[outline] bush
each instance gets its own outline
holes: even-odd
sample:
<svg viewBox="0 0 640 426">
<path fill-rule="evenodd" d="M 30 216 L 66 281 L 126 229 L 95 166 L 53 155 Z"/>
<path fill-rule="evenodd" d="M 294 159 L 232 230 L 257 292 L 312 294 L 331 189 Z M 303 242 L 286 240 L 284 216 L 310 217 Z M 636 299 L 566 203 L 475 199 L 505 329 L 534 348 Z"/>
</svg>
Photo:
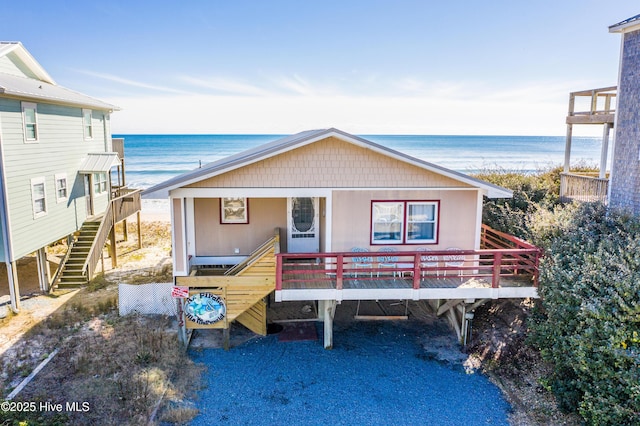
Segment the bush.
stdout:
<svg viewBox="0 0 640 426">
<path fill-rule="evenodd" d="M 559 179 L 560 167 L 532 175 L 525 175 L 500 171 L 484 172 L 476 177 L 513 190 L 514 198 L 506 200 L 485 200 L 483 222 L 496 229 L 527 239 L 546 251 L 540 269 L 540 302 L 530 327 L 532 332 L 530 341 L 554 367 L 552 377 L 542 379 L 551 386 L 562 408 L 579 413 L 589 425 L 640 425 L 640 255 L 640 220 L 617 212 L 609 212 L 600 204 L 559 204 Z M 582 166 L 580 171 L 589 171 L 590 167 Z"/>
<path fill-rule="evenodd" d="M 508 171 L 501 169 L 486 170 L 473 176 L 479 179 L 513 190 L 513 197 L 508 199 L 485 200 L 483 208 L 483 223 L 497 230 L 523 238 L 528 238 L 530 234 L 529 230 L 528 217 L 541 208 L 546 209 L 553 208 L 559 201 L 560 176 L 561 168 L 557 167 L 552 169 L 539 171 L 533 174 L 526 174 Z"/>
<path fill-rule="evenodd" d="M 539 211 L 531 217 L 531 229 L 536 231 L 536 243 L 547 246 L 546 255 L 541 265 L 540 289 L 542 312 L 534 325 L 532 341 L 540 350 L 544 358 L 552 362 L 555 367 L 550 383 L 563 408 L 577 411 L 589 424 L 606 425 L 623 425 L 640 424 L 640 256 L 640 220 L 613 212 L 607 213 L 602 205 L 583 204 L 557 210 L 552 213 Z"/>
</svg>

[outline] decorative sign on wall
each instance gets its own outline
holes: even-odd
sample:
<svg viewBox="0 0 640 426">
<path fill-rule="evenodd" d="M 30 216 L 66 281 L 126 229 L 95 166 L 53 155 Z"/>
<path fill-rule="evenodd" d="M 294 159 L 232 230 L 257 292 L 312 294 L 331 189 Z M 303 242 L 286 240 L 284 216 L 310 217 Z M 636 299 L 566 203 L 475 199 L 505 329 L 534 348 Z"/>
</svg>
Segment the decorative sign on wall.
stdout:
<svg viewBox="0 0 640 426">
<path fill-rule="evenodd" d="M 249 222 L 248 213 L 248 200 L 244 196 L 239 198 L 221 198 L 220 206 L 221 210 L 220 215 L 221 224 L 245 224 Z"/>
<path fill-rule="evenodd" d="M 185 305 L 184 309 L 185 315 L 188 320 L 201 325 L 213 324 L 223 319 L 226 314 L 226 307 L 223 299 L 220 297 L 211 293 L 199 293 L 191 296 L 185 300 Z"/>
</svg>

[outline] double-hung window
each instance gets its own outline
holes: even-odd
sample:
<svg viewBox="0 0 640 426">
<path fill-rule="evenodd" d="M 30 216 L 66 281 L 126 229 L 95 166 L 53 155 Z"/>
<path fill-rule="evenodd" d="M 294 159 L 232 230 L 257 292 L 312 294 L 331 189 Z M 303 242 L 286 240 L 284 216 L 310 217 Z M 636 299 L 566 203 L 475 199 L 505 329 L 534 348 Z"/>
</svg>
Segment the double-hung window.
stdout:
<svg viewBox="0 0 640 426">
<path fill-rule="evenodd" d="M 22 102 L 22 110 L 24 130 L 24 134 L 25 142 L 38 142 L 37 107 L 35 103 L 26 102 Z"/>
<path fill-rule="evenodd" d="M 371 205 L 371 244 L 414 244 L 437 243 L 439 203 L 438 201 L 373 201 Z"/>
<path fill-rule="evenodd" d="M 401 244 L 403 239 L 404 229 L 404 202 L 372 202 L 372 216 L 371 239 L 372 244 Z"/>
<path fill-rule="evenodd" d="M 32 201 L 34 219 L 46 215 L 47 211 L 45 181 L 45 177 L 40 177 L 31 179 L 31 187 Z"/>
<path fill-rule="evenodd" d="M 67 174 L 56 174 L 55 177 L 56 199 L 58 203 L 65 201 L 68 197 L 68 191 Z"/>
<path fill-rule="evenodd" d="M 93 173 L 93 189 L 94 195 L 102 194 L 107 192 L 107 172 L 102 172 L 100 173 Z"/>
<path fill-rule="evenodd" d="M 83 116 L 83 126 L 84 138 L 87 139 L 91 139 L 93 138 L 92 115 L 92 110 L 88 109 L 84 109 L 82 110 Z"/>
<path fill-rule="evenodd" d="M 438 208 L 437 202 L 412 202 L 406 202 L 407 211 L 406 220 L 406 229 L 405 240 L 407 244 L 420 243 L 435 243 L 437 236 Z"/>
</svg>

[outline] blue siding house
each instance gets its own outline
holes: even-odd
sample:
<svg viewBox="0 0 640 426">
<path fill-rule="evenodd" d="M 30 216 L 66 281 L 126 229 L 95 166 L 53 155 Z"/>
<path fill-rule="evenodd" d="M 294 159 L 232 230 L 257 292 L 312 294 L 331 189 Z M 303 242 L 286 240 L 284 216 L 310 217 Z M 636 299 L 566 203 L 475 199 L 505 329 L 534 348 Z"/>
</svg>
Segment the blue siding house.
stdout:
<svg viewBox="0 0 640 426">
<path fill-rule="evenodd" d="M 122 167 L 123 142 L 111 139 L 110 114 L 119 108 L 102 101 L 59 86 L 20 42 L 0 42 L 0 260 L 6 264 L 12 310 L 18 312 L 20 296 L 16 261 L 28 255 L 36 255 L 41 290 L 46 291 L 67 271 L 67 280 L 71 283 L 72 268 L 69 264 L 77 262 L 77 275 L 86 283 L 94 267 L 87 260 L 89 253 L 84 251 L 81 256 L 69 254 L 53 276 L 47 261 L 46 247 L 59 240 L 67 238 L 78 251 L 81 245 L 94 246 L 95 237 L 82 238 L 82 230 L 91 222 L 96 232 L 102 225 L 103 232 L 109 232 L 118 218 L 111 215 L 107 224 L 103 225 L 105 213 L 119 193 L 117 178 Z M 93 251 L 101 252 L 104 245 L 103 241 Z"/>
</svg>

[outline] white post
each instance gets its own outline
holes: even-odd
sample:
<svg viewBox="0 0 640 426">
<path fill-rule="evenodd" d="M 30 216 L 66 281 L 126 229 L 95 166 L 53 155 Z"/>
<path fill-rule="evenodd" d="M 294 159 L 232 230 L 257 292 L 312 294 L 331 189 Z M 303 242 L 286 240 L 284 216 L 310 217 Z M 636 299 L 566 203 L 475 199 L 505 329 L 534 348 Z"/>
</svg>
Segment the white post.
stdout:
<svg viewBox="0 0 640 426">
<path fill-rule="evenodd" d="M 50 288 L 50 270 L 49 265 L 47 259 L 46 249 L 47 248 L 43 247 L 36 252 L 36 259 L 37 263 L 38 273 L 40 288 L 43 292 L 48 292 Z"/>
<path fill-rule="evenodd" d="M 571 124 L 567 124 L 566 143 L 565 147 L 564 166 L 564 172 L 567 173 L 570 171 L 570 158 L 572 139 L 572 126 Z"/>
<path fill-rule="evenodd" d="M 324 349 L 333 349 L 333 321 L 335 313 L 337 302 L 334 300 L 318 300 L 319 308 L 319 317 L 323 318 L 324 326 Z"/>
<path fill-rule="evenodd" d="M 601 157 L 599 174 L 599 178 L 604 179 L 606 176 L 606 171 L 608 151 L 608 147 L 610 127 L 610 123 L 605 123 L 603 131 L 603 137 L 601 153 Z"/>
<path fill-rule="evenodd" d="M 19 313 L 20 307 L 20 295 L 18 282 L 17 269 L 17 262 L 6 262 L 7 271 L 9 287 L 11 304 L 11 308 L 14 313 Z"/>
</svg>

